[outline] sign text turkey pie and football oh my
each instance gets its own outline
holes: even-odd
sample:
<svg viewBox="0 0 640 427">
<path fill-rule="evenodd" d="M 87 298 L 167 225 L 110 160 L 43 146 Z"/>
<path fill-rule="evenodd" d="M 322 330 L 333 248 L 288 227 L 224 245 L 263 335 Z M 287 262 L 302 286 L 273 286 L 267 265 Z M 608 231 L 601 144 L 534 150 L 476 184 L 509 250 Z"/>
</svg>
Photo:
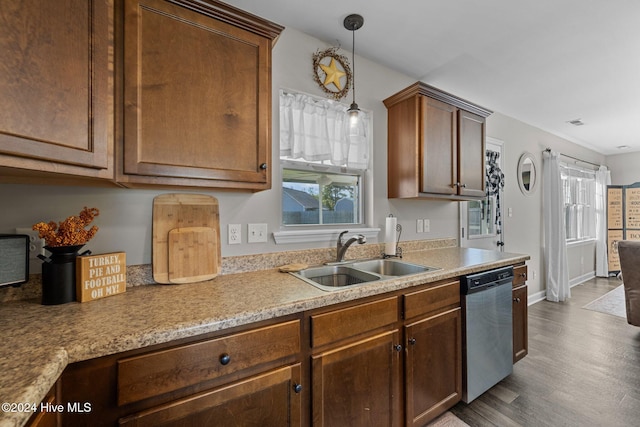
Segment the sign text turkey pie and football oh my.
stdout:
<svg viewBox="0 0 640 427">
<path fill-rule="evenodd" d="M 84 256 L 78 257 L 76 267 L 76 292 L 78 301 L 84 302 L 122 293 L 126 291 L 126 252 L 111 253 L 89 256 Z"/>
</svg>

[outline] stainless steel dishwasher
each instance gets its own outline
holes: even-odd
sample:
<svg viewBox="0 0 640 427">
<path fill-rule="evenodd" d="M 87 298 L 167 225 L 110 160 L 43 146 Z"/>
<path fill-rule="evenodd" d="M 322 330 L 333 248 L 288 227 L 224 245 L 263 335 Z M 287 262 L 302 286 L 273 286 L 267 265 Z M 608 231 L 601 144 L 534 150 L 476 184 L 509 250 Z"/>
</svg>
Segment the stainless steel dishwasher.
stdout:
<svg viewBox="0 0 640 427">
<path fill-rule="evenodd" d="M 464 276 L 461 285 L 463 322 L 463 390 L 462 401 L 469 403 L 513 372 L 512 305 L 512 290 L 513 270 L 512 266 Z"/>
</svg>

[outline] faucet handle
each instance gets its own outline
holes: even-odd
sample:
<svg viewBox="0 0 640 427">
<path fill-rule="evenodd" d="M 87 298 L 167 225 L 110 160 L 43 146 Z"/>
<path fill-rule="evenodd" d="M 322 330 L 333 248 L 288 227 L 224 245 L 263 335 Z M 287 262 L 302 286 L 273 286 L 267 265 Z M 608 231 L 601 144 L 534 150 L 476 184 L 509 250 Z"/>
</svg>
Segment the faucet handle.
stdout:
<svg viewBox="0 0 640 427">
<path fill-rule="evenodd" d="M 338 244 L 342 244 L 342 239 L 343 235 L 344 235 L 350 231 L 348 230 L 346 230 L 344 231 L 339 234 L 338 243 Z"/>
</svg>

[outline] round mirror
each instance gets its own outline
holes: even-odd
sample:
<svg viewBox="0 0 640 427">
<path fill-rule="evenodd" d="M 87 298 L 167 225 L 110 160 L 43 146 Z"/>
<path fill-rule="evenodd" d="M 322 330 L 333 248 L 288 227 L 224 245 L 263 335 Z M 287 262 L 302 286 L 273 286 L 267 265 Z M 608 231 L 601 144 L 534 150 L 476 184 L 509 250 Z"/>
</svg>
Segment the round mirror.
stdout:
<svg viewBox="0 0 640 427">
<path fill-rule="evenodd" d="M 517 175 L 519 187 L 523 194 L 527 195 L 531 195 L 535 189 L 537 181 L 538 172 L 534 157 L 531 153 L 525 152 L 520 157 L 517 169 Z"/>
</svg>

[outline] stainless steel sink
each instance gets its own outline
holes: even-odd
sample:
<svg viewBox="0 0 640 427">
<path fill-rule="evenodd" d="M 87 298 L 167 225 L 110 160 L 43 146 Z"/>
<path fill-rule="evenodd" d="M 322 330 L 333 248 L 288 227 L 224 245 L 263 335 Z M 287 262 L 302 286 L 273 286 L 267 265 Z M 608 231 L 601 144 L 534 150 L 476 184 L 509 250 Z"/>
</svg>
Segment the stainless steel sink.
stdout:
<svg viewBox="0 0 640 427">
<path fill-rule="evenodd" d="M 362 283 L 380 280 L 380 276 L 346 266 L 342 265 L 337 266 L 324 266 L 308 268 L 291 274 L 323 290 L 334 290 L 337 288 L 351 287 Z"/>
<path fill-rule="evenodd" d="M 419 265 L 398 260 L 386 259 L 373 259 L 369 260 L 363 260 L 353 261 L 336 265 L 327 265 L 308 268 L 291 274 L 320 289 L 327 291 L 332 291 L 357 286 L 362 284 L 385 279 L 437 270 L 437 268 Z"/>
<path fill-rule="evenodd" d="M 376 259 L 365 261 L 352 263 L 351 267 L 361 270 L 386 276 L 402 276 L 436 270 L 436 268 L 419 265 L 397 260 L 387 259 Z"/>
</svg>

